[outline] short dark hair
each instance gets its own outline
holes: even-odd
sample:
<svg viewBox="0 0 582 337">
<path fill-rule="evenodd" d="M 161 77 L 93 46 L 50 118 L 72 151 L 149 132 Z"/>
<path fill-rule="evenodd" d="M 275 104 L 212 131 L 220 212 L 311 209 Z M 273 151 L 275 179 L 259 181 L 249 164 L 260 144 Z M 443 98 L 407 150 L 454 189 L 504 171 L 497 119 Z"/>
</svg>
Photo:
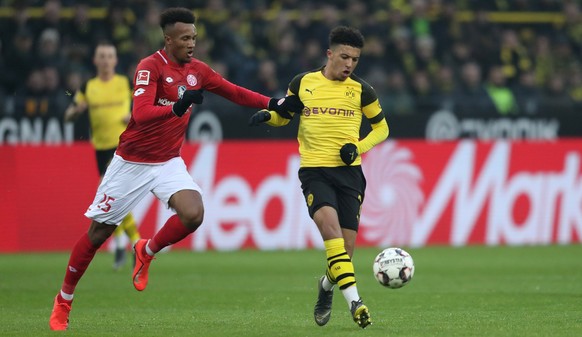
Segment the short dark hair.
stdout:
<svg viewBox="0 0 582 337">
<path fill-rule="evenodd" d="M 333 28 L 329 35 L 329 46 L 332 47 L 336 45 L 346 45 L 361 49 L 364 45 L 364 37 L 358 29 L 351 27 L 343 26 L 340 26 Z"/>
<path fill-rule="evenodd" d="M 172 7 L 174 8 L 169 8 L 163 11 L 160 16 L 160 25 L 163 31 L 167 26 L 172 25 L 178 22 L 193 24 L 195 23 L 195 17 L 192 11 L 186 8 L 178 7 Z"/>
</svg>

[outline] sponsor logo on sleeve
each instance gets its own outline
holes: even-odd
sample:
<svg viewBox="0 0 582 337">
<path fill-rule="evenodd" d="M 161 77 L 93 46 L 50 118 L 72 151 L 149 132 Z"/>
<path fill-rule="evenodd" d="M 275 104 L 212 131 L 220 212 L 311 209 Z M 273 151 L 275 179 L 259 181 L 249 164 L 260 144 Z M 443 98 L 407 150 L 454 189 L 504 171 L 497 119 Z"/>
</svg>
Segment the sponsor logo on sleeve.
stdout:
<svg viewBox="0 0 582 337">
<path fill-rule="evenodd" d="M 150 71 L 148 70 L 139 70 L 136 77 L 136 85 L 149 85 L 150 73 Z"/>
</svg>

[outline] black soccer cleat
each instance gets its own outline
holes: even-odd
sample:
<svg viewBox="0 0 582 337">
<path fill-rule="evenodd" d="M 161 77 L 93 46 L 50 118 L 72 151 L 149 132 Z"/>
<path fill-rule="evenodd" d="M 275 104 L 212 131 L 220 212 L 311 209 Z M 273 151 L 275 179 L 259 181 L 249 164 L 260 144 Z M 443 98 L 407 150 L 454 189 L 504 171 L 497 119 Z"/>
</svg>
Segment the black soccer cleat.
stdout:
<svg viewBox="0 0 582 337">
<path fill-rule="evenodd" d="M 330 319 L 332 307 L 333 293 L 333 289 L 329 291 L 324 290 L 322 286 L 323 279 L 327 276 L 323 275 L 318 282 L 318 296 L 317 301 L 314 308 L 314 318 L 316 323 L 320 326 L 327 324 Z"/>
</svg>

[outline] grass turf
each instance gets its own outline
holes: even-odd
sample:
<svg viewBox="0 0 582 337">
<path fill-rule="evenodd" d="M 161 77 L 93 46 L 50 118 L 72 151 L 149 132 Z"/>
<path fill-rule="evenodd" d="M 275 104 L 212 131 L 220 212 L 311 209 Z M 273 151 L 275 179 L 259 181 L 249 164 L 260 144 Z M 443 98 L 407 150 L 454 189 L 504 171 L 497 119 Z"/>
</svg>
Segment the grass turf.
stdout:
<svg viewBox="0 0 582 337">
<path fill-rule="evenodd" d="M 529 336 L 581 336 L 582 329 L 582 246 L 499 247 L 431 247 L 408 250 L 415 260 L 416 270 L 411 284 L 396 290 L 385 289 L 375 282 L 371 269 L 373 258 L 380 249 L 357 249 L 354 259 L 359 292 L 370 309 L 374 324 L 363 331 L 352 321 L 346 303 L 340 293 L 336 290 L 331 321 L 324 327 L 319 327 L 313 322 L 312 312 L 317 290 L 317 280 L 323 270 L 324 252 L 316 250 L 262 252 L 258 251 L 212 252 L 199 253 L 178 251 L 160 254 L 152 264 L 148 289 L 140 293 L 132 288 L 130 266 L 116 273 L 112 269 L 113 255 L 99 252 L 77 288 L 68 336 L 342 336 Z M 58 333 L 49 331 L 48 322 L 53 300 L 63 278 L 68 254 L 53 253 L 49 254 L 0 254 L 0 336 L 53 336 Z"/>
</svg>

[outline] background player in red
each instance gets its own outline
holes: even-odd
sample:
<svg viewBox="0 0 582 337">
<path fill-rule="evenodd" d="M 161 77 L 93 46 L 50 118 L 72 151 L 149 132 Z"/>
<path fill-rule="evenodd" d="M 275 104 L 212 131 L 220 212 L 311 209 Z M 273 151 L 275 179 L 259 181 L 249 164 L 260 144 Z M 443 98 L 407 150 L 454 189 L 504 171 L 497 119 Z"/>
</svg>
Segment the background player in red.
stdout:
<svg viewBox="0 0 582 337">
<path fill-rule="evenodd" d="M 166 247 L 183 239 L 198 228 L 203 220 L 204 210 L 200 187 L 193 181 L 180 154 L 192 104 L 201 104 L 203 100 L 202 90 L 208 90 L 243 106 L 273 110 L 282 114 L 299 113 L 304 106 L 296 96 L 281 98 L 270 98 L 231 83 L 212 70 L 209 66 L 193 57 L 197 34 L 194 15 L 191 10 L 183 8 L 170 8 L 161 13 L 160 22 L 164 36 L 164 48 L 144 59 L 138 64 L 134 80 L 134 102 L 130 122 L 120 138 L 118 149 L 99 186 L 94 200 L 84 215 L 92 220 L 87 234 L 83 235 L 74 246 L 68 264 L 62 288 L 55 298 L 49 325 L 52 330 L 67 330 L 75 287 L 91 262 L 97 250 L 112 234 L 116 226 L 147 193 L 151 192 L 175 213 L 150 240 L 142 239 L 135 244 L 136 263 L 133 273 L 133 285 L 139 291 L 145 290 L 148 280 L 148 269 L 154 254 Z"/>
</svg>

